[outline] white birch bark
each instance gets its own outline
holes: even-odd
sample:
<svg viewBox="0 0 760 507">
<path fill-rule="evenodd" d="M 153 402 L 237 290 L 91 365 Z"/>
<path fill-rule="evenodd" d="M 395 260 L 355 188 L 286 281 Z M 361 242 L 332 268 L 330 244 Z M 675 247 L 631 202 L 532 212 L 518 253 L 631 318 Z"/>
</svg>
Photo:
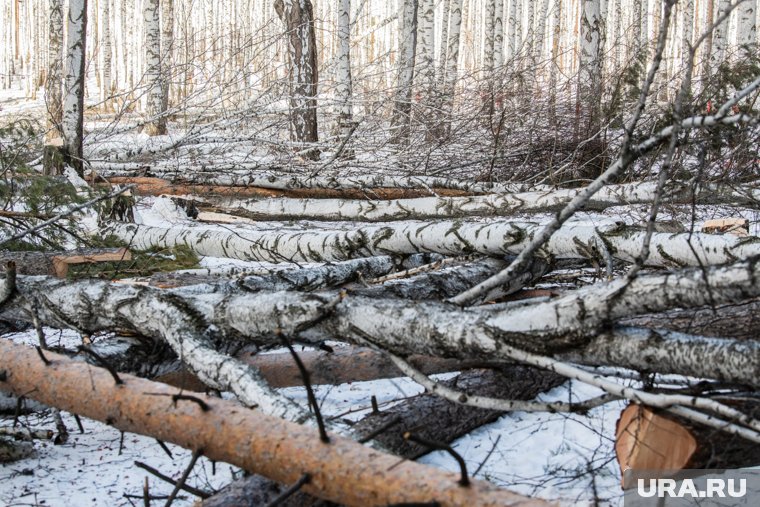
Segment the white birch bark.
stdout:
<svg viewBox="0 0 760 507">
<path fill-rule="evenodd" d="M 49 4 L 48 70 L 45 85 L 45 101 L 47 112 L 47 121 L 49 129 L 45 141 L 44 173 L 49 175 L 62 173 L 62 161 L 58 149 L 63 137 L 62 126 L 62 114 L 63 110 L 62 99 L 63 89 L 62 85 L 63 49 L 63 0 L 52 0 Z"/>
<path fill-rule="evenodd" d="M 458 78 L 458 67 L 460 43 L 460 39 L 462 24 L 462 4 L 463 0 L 451 0 L 450 11 L 448 34 L 447 50 L 446 73 L 446 85 L 444 93 L 449 102 L 448 109 L 451 109 L 455 92 L 456 85 Z"/>
<path fill-rule="evenodd" d="M 601 89 L 601 31 L 602 21 L 600 15 L 600 0 L 582 0 L 582 11 L 580 25 L 580 57 L 578 81 L 578 101 L 584 114 L 587 134 L 594 134 L 598 129 L 599 119 L 599 100 Z"/>
<path fill-rule="evenodd" d="M 421 0 L 419 1 L 417 59 L 416 63 L 418 79 L 418 87 L 423 95 L 423 100 L 429 100 L 434 88 L 435 80 L 435 0 Z"/>
<path fill-rule="evenodd" d="M 682 5 L 683 12 L 682 23 L 683 23 L 682 38 L 681 59 L 682 65 L 687 65 L 690 57 L 690 53 L 692 46 L 694 19 L 694 0 L 686 0 Z M 689 69 L 684 69 L 688 71 Z"/>
<path fill-rule="evenodd" d="M 508 42 L 507 61 L 512 60 L 516 55 L 517 47 L 516 41 L 518 36 L 517 31 L 520 26 L 517 17 L 517 2 L 520 0 L 509 0 L 509 11 L 507 27 L 507 40 Z"/>
<path fill-rule="evenodd" d="M 259 171 L 247 170 L 243 172 L 220 174 L 222 168 L 217 168 L 212 174 L 199 172 L 194 175 L 185 172 L 178 174 L 174 170 L 165 172 L 157 170 L 156 174 L 169 178 L 178 183 L 196 183 L 216 185 L 246 186 L 277 189 L 364 189 L 371 193 L 371 189 L 382 188 L 431 189 L 439 188 L 465 191 L 476 193 L 501 192 L 511 193 L 531 190 L 548 191 L 553 187 L 516 183 L 493 183 L 469 181 L 455 178 L 420 176 L 360 175 L 353 176 L 335 177 L 324 176 L 306 177 L 300 175 L 269 171 Z M 111 174 L 104 170 L 103 174 Z M 102 165 L 98 169 L 105 169 Z"/>
<path fill-rule="evenodd" d="M 535 57 L 538 61 L 542 60 L 544 52 L 543 49 L 546 38 L 546 29 L 549 11 L 550 0 L 543 0 L 538 15 L 537 27 L 535 41 L 536 46 L 535 51 Z"/>
<path fill-rule="evenodd" d="M 471 360 L 486 359 L 492 361 L 513 359 L 515 348 L 600 365 L 610 360 L 614 366 L 637 368 L 645 359 L 650 370 L 757 385 L 760 374 L 760 348 L 754 343 L 690 337 L 675 333 L 609 328 L 609 324 L 619 318 L 677 307 L 686 308 L 737 302 L 760 294 L 760 287 L 754 282 L 760 274 L 760 263 L 744 262 L 721 268 L 686 270 L 665 275 L 643 275 L 628 283 L 621 280 L 590 286 L 555 300 L 531 305 L 495 306 L 464 310 L 452 305 L 425 301 L 411 306 L 406 300 L 368 298 L 351 295 L 337 300 L 335 295 L 291 292 L 182 294 L 181 289 L 170 295 L 159 290 L 90 280 L 71 282 L 41 278 L 18 277 L 17 287 L 26 297 L 2 308 L 0 315 L 7 319 L 29 319 L 29 305 L 35 305 L 41 323 L 93 332 L 118 326 L 134 329 L 146 336 L 174 341 L 208 339 L 200 330 L 208 329 L 220 342 L 249 342 L 261 347 L 279 346 L 276 330 L 288 333 L 301 328 L 300 339 L 316 343 L 336 336 L 359 345 L 372 345 L 399 355 L 420 354 Z M 215 361 L 197 358 L 211 367 Z M 218 368 L 208 374 L 216 378 Z M 282 410 L 276 405 L 269 410 Z"/>
<path fill-rule="evenodd" d="M 495 0 L 494 22 L 494 26 L 493 30 L 494 34 L 494 66 L 496 70 L 501 70 L 504 64 L 504 5 L 507 0 Z"/>
<path fill-rule="evenodd" d="M 64 155 L 65 163 L 75 169 L 79 176 L 83 176 L 83 117 L 85 85 L 86 28 L 87 24 L 87 0 L 69 0 L 68 22 L 66 40 L 66 61 L 64 71 L 64 94 L 62 116 L 62 130 L 64 145 Z"/>
<path fill-rule="evenodd" d="M 145 131 L 149 136 L 166 135 L 166 122 L 163 97 L 163 80 L 165 76 L 162 69 L 161 36 L 159 0 L 143 0 L 143 18 L 145 34 L 145 78 L 147 82 L 147 111 L 148 121 L 145 126 Z"/>
<path fill-rule="evenodd" d="M 442 24 L 439 45 L 438 76 L 437 81 L 439 88 L 443 88 L 446 82 L 446 67 L 449 36 L 450 16 L 451 0 L 443 0 L 443 8 L 441 26 Z"/>
<path fill-rule="evenodd" d="M 199 197 L 194 200 L 202 206 L 207 203 L 224 212 L 259 220 L 305 220 L 378 222 L 398 220 L 419 220 L 451 218 L 473 216 L 512 216 L 527 213 L 559 211 L 581 193 L 583 189 L 560 189 L 546 192 L 524 192 L 512 194 L 490 194 L 479 196 L 455 197 L 428 197 L 388 200 L 284 198 L 256 199 L 242 199 L 222 197 Z M 603 210 L 610 207 L 654 202 L 659 191 L 655 182 L 605 186 L 584 205 L 585 210 Z M 760 191 L 743 190 L 739 191 L 713 185 L 705 185 L 694 193 L 669 189 L 661 195 L 664 202 L 696 203 L 751 203 L 756 197 L 760 197 Z"/>
<path fill-rule="evenodd" d="M 754 0 L 750 0 L 745 2 L 737 8 L 738 19 L 737 20 L 737 44 L 742 45 L 747 45 L 756 46 L 757 42 L 757 30 L 756 26 L 757 18 L 757 2 Z"/>
<path fill-rule="evenodd" d="M 712 41 L 712 52 L 710 58 L 710 64 L 713 72 L 715 72 L 721 64 L 725 62 L 726 56 L 726 50 L 728 42 L 729 18 L 716 26 L 713 32 Z M 731 0 L 719 0 L 717 17 L 723 16 L 728 10 L 731 4 Z"/>
<path fill-rule="evenodd" d="M 101 230 L 104 235 L 112 234 L 138 249 L 186 246 L 199 255 L 271 262 L 312 262 L 335 261 L 379 255 L 404 255 L 427 252 L 454 255 L 477 253 L 492 256 L 518 255 L 544 227 L 537 223 L 512 221 L 483 222 L 437 221 L 433 222 L 402 222 L 380 226 L 366 226 L 344 231 L 314 230 L 302 232 L 280 231 L 266 231 L 238 228 L 233 231 L 198 227 L 154 227 L 132 224 L 112 223 Z M 646 233 L 623 228 L 613 223 L 601 224 L 596 227 L 582 223 L 565 223 L 540 250 L 541 255 L 556 258 L 594 258 L 604 264 L 613 259 L 635 263 Z M 645 264 L 649 266 L 685 266 L 722 264 L 760 253 L 760 245 L 732 236 L 721 236 L 699 233 L 653 233 L 651 241 L 651 252 Z"/>
<path fill-rule="evenodd" d="M 337 35 L 339 43 L 339 49 L 337 59 L 337 78 L 336 91 L 338 106 L 338 126 L 341 134 L 341 139 L 345 140 L 351 131 L 353 118 L 352 101 L 351 45 L 351 0 L 340 0 L 339 7 L 337 11 L 338 22 L 337 27 Z"/>
<path fill-rule="evenodd" d="M 160 0 L 161 16 L 161 46 L 162 90 L 162 102 L 161 109 L 164 113 L 169 110 L 172 80 L 172 75 L 174 60 L 173 56 L 175 52 L 174 31 L 174 0 Z"/>
<path fill-rule="evenodd" d="M 299 143 L 318 143 L 317 102 L 317 92 L 318 76 L 316 39 L 312 4 L 310 0 L 275 0 L 274 7 L 286 30 L 289 61 L 291 139 Z M 319 149 L 307 146 L 306 157 L 315 160 L 319 159 Z"/>
<path fill-rule="evenodd" d="M 417 22 L 418 0 L 402 0 L 402 10 L 399 14 L 402 20 L 400 34 L 400 41 L 398 61 L 396 90 L 395 94 L 393 114 L 391 122 L 391 142 L 403 142 L 407 140 L 410 133 L 412 105 L 412 92 L 415 68 L 415 59 L 417 40 Z"/>
<path fill-rule="evenodd" d="M 101 38 L 102 67 L 100 70 L 101 74 L 100 89 L 100 98 L 106 111 L 112 111 L 112 103 L 110 98 L 113 93 L 112 72 L 113 57 L 112 50 L 112 42 L 111 19 L 112 12 L 111 7 L 111 0 L 100 0 L 102 6 L 101 15 Z"/>
<path fill-rule="evenodd" d="M 496 27 L 495 23 L 496 11 L 496 0 L 486 0 L 484 12 L 485 18 L 485 32 L 483 64 L 486 79 L 493 80 L 493 72 L 495 64 L 495 37 Z"/>
<path fill-rule="evenodd" d="M 614 58 L 614 68 L 616 72 L 620 67 L 621 64 L 623 39 L 622 27 L 623 13 L 621 0 L 614 0 L 614 24 L 612 42 L 613 40 Z"/>
</svg>

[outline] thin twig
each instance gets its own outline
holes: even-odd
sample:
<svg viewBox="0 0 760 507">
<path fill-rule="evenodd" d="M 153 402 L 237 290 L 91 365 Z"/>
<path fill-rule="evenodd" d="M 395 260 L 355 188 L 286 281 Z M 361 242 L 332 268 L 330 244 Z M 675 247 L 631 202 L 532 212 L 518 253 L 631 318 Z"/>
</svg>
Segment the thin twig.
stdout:
<svg viewBox="0 0 760 507">
<path fill-rule="evenodd" d="M 299 479 L 299 480 L 266 505 L 269 507 L 275 507 L 281 504 L 290 497 L 301 489 L 305 485 L 309 483 L 311 479 L 311 477 L 308 473 L 304 473 Z"/>
<path fill-rule="evenodd" d="M 184 485 L 196 463 L 202 454 L 202 449 L 194 451 L 190 462 L 180 478 L 177 482 L 166 503 L 164 507 L 170 507 L 172 504 L 177 494 Z"/>
<path fill-rule="evenodd" d="M 410 432 L 406 432 L 403 436 L 405 440 L 409 440 L 416 443 L 431 449 L 446 451 L 457 461 L 460 467 L 461 476 L 459 482 L 461 486 L 466 487 L 470 485 L 466 464 L 466 463 L 460 454 L 455 451 L 450 445 L 443 443 L 430 440 L 414 434 Z"/>
<path fill-rule="evenodd" d="M 135 461 L 134 464 L 139 468 L 143 469 L 162 480 L 173 485 L 177 485 L 177 481 L 165 475 L 156 469 L 146 464 L 139 461 Z M 200 498 L 204 499 L 208 498 L 212 495 L 207 492 L 185 484 L 184 483 L 180 489 Z"/>
</svg>

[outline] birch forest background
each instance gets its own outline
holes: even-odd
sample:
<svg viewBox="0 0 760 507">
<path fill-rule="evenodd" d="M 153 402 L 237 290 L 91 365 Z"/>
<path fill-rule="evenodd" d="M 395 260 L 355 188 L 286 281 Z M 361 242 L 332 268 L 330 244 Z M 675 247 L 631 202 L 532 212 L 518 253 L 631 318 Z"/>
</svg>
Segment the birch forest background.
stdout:
<svg viewBox="0 0 760 507">
<path fill-rule="evenodd" d="M 760 61 L 756 0 L 0 0 L 0 386 L 0 505 L 549 505 L 622 505 L 624 492 L 636 487 L 627 470 L 733 469 L 760 465 L 760 339 L 758 329 L 760 258 Z"/>
</svg>

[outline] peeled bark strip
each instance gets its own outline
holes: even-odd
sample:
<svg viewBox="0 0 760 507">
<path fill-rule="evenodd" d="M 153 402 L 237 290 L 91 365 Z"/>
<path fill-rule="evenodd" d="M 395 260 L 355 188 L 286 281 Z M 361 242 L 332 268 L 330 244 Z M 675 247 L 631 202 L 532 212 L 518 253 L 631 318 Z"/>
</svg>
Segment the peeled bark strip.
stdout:
<svg viewBox="0 0 760 507">
<path fill-rule="evenodd" d="M 105 236 L 112 234 L 138 249 L 186 246 L 200 255 L 270 262 L 311 262 L 334 261 L 379 255 L 402 255 L 426 252 L 454 255 L 477 253 L 492 256 L 518 255 L 544 227 L 538 223 L 510 221 L 493 222 L 438 221 L 434 222 L 404 222 L 381 226 L 367 226 L 347 231 L 270 232 L 246 229 L 228 230 L 177 227 L 167 228 L 113 222 L 101 231 Z M 644 232 L 622 228 L 613 222 L 602 223 L 595 227 L 579 222 L 567 222 L 538 251 L 542 255 L 551 258 L 595 258 L 606 264 L 611 258 L 634 263 L 643 243 Z M 699 233 L 654 233 L 651 239 L 651 252 L 646 262 L 647 266 L 687 266 L 724 264 L 760 253 L 760 244 L 753 238 L 740 238 Z"/>
<path fill-rule="evenodd" d="M 245 409 L 234 403 L 201 395 L 194 395 L 209 408 L 205 412 L 196 403 L 189 401 L 172 402 L 172 396 L 182 392 L 174 388 L 123 374 L 124 385 L 116 385 L 107 371 L 46 351 L 46 357 L 53 363 L 46 367 L 34 350 L 2 340 L 0 346 L 1 368 L 5 374 L 0 384 L 2 390 L 25 395 L 68 411 L 111 424 L 118 429 L 142 434 L 202 452 L 209 459 L 227 462 L 286 484 L 294 483 L 306 472 L 312 477 L 303 490 L 326 499 L 358 506 L 437 501 L 442 505 L 546 505 L 543 501 L 529 499 L 480 481 L 472 481 L 470 487 L 459 487 L 457 474 L 445 472 L 369 449 L 348 439 L 333 435 L 329 444 L 322 443 L 315 430 Z"/>
</svg>

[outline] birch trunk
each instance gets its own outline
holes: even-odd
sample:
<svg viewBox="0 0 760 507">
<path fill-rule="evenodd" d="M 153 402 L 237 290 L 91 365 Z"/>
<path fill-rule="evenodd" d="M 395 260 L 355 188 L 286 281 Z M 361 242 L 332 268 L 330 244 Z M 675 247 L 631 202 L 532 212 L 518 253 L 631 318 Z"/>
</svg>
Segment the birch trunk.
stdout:
<svg viewBox="0 0 760 507">
<path fill-rule="evenodd" d="M 435 0 L 419 0 L 419 13 L 418 18 L 419 22 L 417 63 L 418 87 L 422 96 L 423 101 L 429 102 L 431 94 L 433 93 L 435 84 Z"/>
<path fill-rule="evenodd" d="M 200 209 L 228 213 L 256 220 L 305 220 L 378 222 L 400 220 L 419 220 L 451 218 L 473 216 L 514 216 L 524 213 L 559 211 L 580 194 L 584 189 L 561 189 L 553 191 L 506 194 L 490 194 L 479 196 L 457 197 L 426 197 L 391 200 L 356 200 L 323 198 L 313 199 L 272 198 L 247 200 L 223 197 L 217 198 L 209 197 L 196 200 Z M 603 210 L 613 206 L 649 203 L 654 201 L 658 191 L 656 183 L 637 183 L 605 186 L 586 203 L 584 210 Z M 707 186 L 693 194 L 689 192 L 669 191 L 662 199 L 668 202 L 688 203 L 693 201 L 701 203 L 752 202 L 758 191 L 746 195 L 716 186 Z"/>
<path fill-rule="evenodd" d="M 485 16 L 485 36 L 483 61 L 483 65 L 485 77 L 491 83 L 493 79 L 493 73 L 495 65 L 495 38 L 496 26 L 495 22 L 496 14 L 496 0 L 486 0 L 484 12 Z"/>
<path fill-rule="evenodd" d="M 726 19 L 721 23 L 716 26 L 713 32 L 712 43 L 712 53 L 710 58 L 712 71 L 714 72 L 725 62 L 728 34 L 730 23 L 730 19 Z M 719 0 L 717 17 L 723 16 L 728 10 L 731 4 L 731 0 Z"/>
<path fill-rule="evenodd" d="M 631 281 L 621 280 L 593 285 L 551 301 L 529 305 L 498 305 L 462 310 L 458 306 L 430 301 L 409 305 L 407 300 L 386 299 L 294 292 L 171 294 L 155 289 L 91 280 L 72 282 L 36 277 L 18 277 L 17 288 L 25 297 L 15 299 L 0 311 L 2 319 L 30 321 L 32 305 L 43 325 L 75 327 L 80 331 L 93 332 L 117 327 L 136 330 L 145 336 L 175 344 L 177 338 L 186 338 L 180 358 L 195 354 L 192 344 L 210 339 L 204 329 L 213 329 L 216 343 L 233 346 L 248 343 L 267 348 L 281 346 L 276 331 L 288 334 L 300 330 L 299 339 L 312 344 L 336 337 L 360 345 L 370 345 L 400 356 L 418 354 L 467 360 L 512 361 L 518 349 L 573 360 L 579 357 L 587 364 L 637 368 L 647 359 L 648 370 L 757 385 L 760 374 L 760 344 L 689 336 L 672 333 L 608 327 L 617 319 L 678 307 L 689 308 L 738 302 L 760 295 L 760 289 L 754 281 L 760 274 L 760 264 L 750 260 L 721 268 L 691 269 L 665 275 L 643 275 Z M 241 392 L 240 377 L 227 376 L 205 346 L 199 349 L 197 358 L 190 357 L 187 362 L 203 361 L 202 373 L 217 379 L 228 378 L 237 393 Z M 236 362 L 227 357 L 224 364 L 230 375 Z"/>
<path fill-rule="evenodd" d="M 441 35 L 439 45 L 438 81 L 437 82 L 440 89 L 444 88 L 446 82 L 447 54 L 448 48 L 451 4 L 452 0 L 443 0 L 443 6 Z"/>
<path fill-rule="evenodd" d="M 145 39 L 145 59 L 146 65 L 145 78 L 147 82 L 147 110 L 148 121 L 145 126 L 145 131 L 149 136 L 163 135 L 167 134 L 163 95 L 165 73 L 162 70 L 163 56 L 161 50 L 161 34 L 159 0 L 143 0 L 143 15 Z"/>
<path fill-rule="evenodd" d="M 446 83 L 444 91 L 444 95 L 447 102 L 445 109 L 447 114 L 451 115 L 458 76 L 458 66 L 460 43 L 460 39 L 462 20 L 462 4 L 463 0 L 451 0 L 448 36 L 447 49 L 446 76 Z"/>
<path fill-rule="evenodd" d="M 737 36 L 737 43 L 740 45 L 756 46 L 757 42 L 757 33 L 756 29 L 757 13 L 757 1 L 751 0 L 746 2 L 738 7 Z"/>
<path fill-rule="evenodd" d="M 200 255 L 272 262 L 312 262 L 335 261 L 379 255 L 404 255 L 427 252 L 454 255 L 477 253 L 492 256 L 518 255 L 543 228 L 540 224 L 527 222 L 491 222 L 439 221 L 427 223 L 402 222 L 391 225 L 362 227 L 346 231 L 275 232 L 240 229 L 233 231 L 197 227 L 187 228 L 176 227 L 166 228 L 132 224 L 113 223 L 101 230 L 103 235 L 112 234 L 136 248 L 145 249 L 156 247 L 167 248 L 184 245 Z M 542 255 L 553 258 L 595 258 L 605 266 L 611 258 L 634 263 L 640 251 L 645 232 L 622 229 L 612 222 L 594 227 L 581 223 L 567 223 L 542 248 Z M 651 239 L 651 253 L 645 264 L 651 266 L 686 266 L 722 264 L 760 253 L 760 244 L 745 241 L 741 238 L 697 233 L 654 233 Z"/>
<path fill-rule="evenodd" d="M 62 87 L 63 47 L 63 0 L 50 0 L 49 5 L 49 12 L 48 68 L 45 84 L 45 101 L 47 112 L 48 131 L 45 141 L 43 169 L 44 174 L 51 175 L 61 174 L 63 170 L 63 161 L 60 149 L 63 137 L 62 116 L 63 112 L 62 97 L 63 91 Z"/>
<path fill-rule="evenodd" d="M 504 64 L 504 5 L 506 0 L 495 0 L 494 23 L 494 66 L 496 70 L 500 72 Z"/>
<path fill-rule="evenodd" d="M 688 64 L 692 47 L 693 30 L 694 24 L 694 0 L 688 0 L 682 5 L 683 11 L 682 24 L 683 22 L 682 41 L 681 58 L 682 66 L 686 66 Z M 694 69 L 683 69 L 688 72 Z"/>
<path fill-rule="evenodd" d="M 508 44 L 507 61 L 514 59 L 517 53 L 518 46 L 516 45 L 517 31 L 520 26 L 517 17 L 517 2 L 520 0 L 509 0 L 509 10 L 507 36 Z"/>
<path fill-rule="evenodd" d="M 111 98 L 113 94 L 112 71 L 113 58 L 112 49 L 112 36 L 111 19 L 112 13 L 111 4 L 112 0 L 101 0 L 103 6 L 101 14 L 102 25 L 101 30 L 102 36 L 101 51 L 103 55 L 102 62 L 100 90 L 100 98 L 103 103 L 104 110 L 111 112 L 113 109 Z"/>
<path fill-rule="evenodd" d="M 600 17 L 600 0 L 582 0 L 582 8 L 580 38 L 580 63 L 578 79 L 578 102 L 583 113 L 583 119 L 578 118 L 579 122 L 585 120 L 585 134 L 589 136 L 594 134 L 599 130 L 600 122 L 599 100 L 601 89 L 601 66 L 600 49 L 601 31 L 602 21 Z"/>
<path fill-rule="evenodd" d="M 412 94 L 415 66 L 415 58 L 417 42 L 417 22 L 418 0 L 403 0 L 403 5 L 402 13 L 398 14 L 402 17 L 400 36 L 401 40 L 399 51 L 397 81 L 391 125 L 391 142 L 400 143 L 408 141 L 411 127 Z"/>
<path fill-rule="evenodd" d="M 714 30 L 712 30 L 707 33 L 701 54 L 703 59 L 702 78 L 705 83 L 702 88 L 706 86 L 712 71 L 711 65 L 713 46 Z M 714 21 L 714 10 L 715 0 L 705 0 L 706 2 L 705 25 L 710 26 Z"/>
<path fill-rule="evenodd" d="M 274 7 L 277 14 L 285 26 L 289 59 L 291 140 L 305 144 L 306 158 L 319 160 L 319 150 L 312 144 L 318 142 L 317 109 L 317 87 L 318 83 L 317 62 L 317 51 L 313 11 L 311 0 L 275 0 Z"/>
<path fill-rule="evenodd" d="M 351 34 L 351 0 L 340 0 L 339 8 L 337 12 L 338 19 L 337 28 L 337 33 L 339 44 L 339 48 L 337 60 L 337 77 L 336 92 L 338 104 L 338 127 L 341 139 L 345 141 L 352 131 L 353 114 L 352 107 L 352 95 L 351 50 L 350 38 Z"/>
<path fill-rule="evenodd" d="M 69 0 L 68 23 L 66 41 L 66 58 L 64 84 L 64 94 L 62 114 L 63 153 L 65 164 L 73 167 L 79 176 L 83 177 L 83 122 L 85 82 L 86 35 L 87 19 L 87 0 Z"/>
<path fill-rule="evenodd" d="M 161 14 L 161 66 L 163 74 L 162 77 L 162 99 L 161 110 L 165 113 L 169 110 L 171 90 L 174 55 L 174 0 L 160 0 Z"/>
</svg>

